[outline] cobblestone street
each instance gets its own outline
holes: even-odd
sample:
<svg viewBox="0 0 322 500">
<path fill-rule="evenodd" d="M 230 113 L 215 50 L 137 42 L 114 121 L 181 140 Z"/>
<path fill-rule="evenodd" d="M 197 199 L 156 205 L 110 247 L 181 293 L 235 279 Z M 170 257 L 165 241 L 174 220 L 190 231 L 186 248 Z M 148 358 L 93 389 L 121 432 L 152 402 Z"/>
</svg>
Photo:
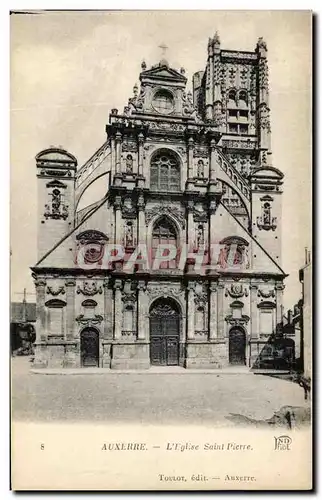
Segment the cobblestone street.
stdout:
<svg viewBox="0 0 322 500">
<path fill-rule="evenodd" d="M 310 403 L 305 401 L 303 390 L 295 383 L 268 376 L 247 373 L 241 374 L 196 373 L 134 374 L 115 372 L 103 374 L 47 375 L 30 373 L 31 364 L 27 358 L 12 358 L 12 415 L 14 420 L 27 421 L 74 421 L 161 424 L 196 424 L 233 425 L 229 419 L 230 414 L 236 414 L 255 419 L 268 419 L 284 405 L 307 407 Z"/>
</svg>

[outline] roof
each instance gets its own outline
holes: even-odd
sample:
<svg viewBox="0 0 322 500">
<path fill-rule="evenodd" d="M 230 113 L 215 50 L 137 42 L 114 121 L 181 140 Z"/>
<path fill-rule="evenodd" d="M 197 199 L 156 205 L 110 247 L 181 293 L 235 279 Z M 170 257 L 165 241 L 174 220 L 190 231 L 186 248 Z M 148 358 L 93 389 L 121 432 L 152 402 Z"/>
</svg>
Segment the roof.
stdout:
<svg viewBox="0 0 322 500">
<path fill-rule="evenodd" d="M 11 312 L 10 316 L 11 318 L 11 322 L 16 323 L 25 321 L 30 322 L 35 322 L 36 320 L 36 304 L 34 303 L 12 302 L 11 303 Z M 25 306 L 25 310 L 26 314 L 24 319 L 24 308 Z"/>
</svg>

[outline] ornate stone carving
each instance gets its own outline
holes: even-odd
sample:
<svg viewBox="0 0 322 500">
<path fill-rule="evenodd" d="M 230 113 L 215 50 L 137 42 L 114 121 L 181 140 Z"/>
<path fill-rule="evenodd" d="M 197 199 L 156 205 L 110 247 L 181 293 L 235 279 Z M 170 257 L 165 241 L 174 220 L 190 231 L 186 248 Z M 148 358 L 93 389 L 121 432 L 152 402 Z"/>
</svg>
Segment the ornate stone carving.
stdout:
<svg viewBox="0 0 322 500">
<path fill-rule="evenodd" d="M 227 52 L 225 51 L 221 51 L 221 57 L 223 58 L 241 60 L 252 60 L 256 61 L 257 59 L 257 54 L 248 52 L 237 52 L 231 51 Z"/>
<path fill-rule="evenodd" d="M 155 285 L 149 284 L 147 288 L 149 293 L 149 297 L 152 299 L 159 297 L 166 297 L 164 298 L 171 297 L 177 299 L 179 294 L 180 296 L 183 292 L 181 286 L 179 286 L 171 284 L 165 284 Z"/>
<path fill-rule="evenodd" d="M 242 296 L 248 297 L 248 291 L 246 287 L 244 287 L 242 283 L 235 283 L 231 284 L 230 288 L 226 288 L 225 294 L 226 298 L 228 295 L 233 298 L 239 298 L 244 297 Z"/>
<path fill-rule="evenodd" d="M 136 301 L 136 293 L 135 291 L 131 291 L 129 292 L 123 292 L 122 295 L 122 299 L 124 303 L 135 303 Z"/>
<path fill-rule="evenodd" d="M 131 197 L 126 197 L 123 202 L 122 207 L 122 217 L 128 219 L 135 219 L 136 217 L 136 208 Z"/>
<path fill-rule="evenodd" d="M 47 293 L 52 295 L 54 296 L 58 296 L 60 294 L 64 295 L 65 293 L 65 291 L 64 286 L 61 286 L 55 289 L 53 287 L 49 286 L 47 288 Z"/>
<path fill-rule="evenodd" d="M 54 219 L 67 219 L 68 215 L 68 205 L 62 202 L 62 197 L 61 193 L 59 189 L 55 188 L 51 193 L 52 199 L 50 204 L 46 204 L 45 207 L 44 217 L 47 219 L 49 218 Z"/>
<path fill-rule="evenodd" d="M 122 143 L 122 152 L 127 152 L 129 153 L 134 152 L 132 153 L 137 152 L 138 148 L 137 149 L 137 144 L 133 142 Z"/>
<path fill-rule="evenodd" d="M 260 289 L 258 289 L 258 294 L 257 292 L 258 297 L 266 298 L 270 298 L 270 297 L 274 298 L 275 296 L 275 291 L 273 290 L 268 291 L 264 291 Z"/>
<path fill-rule="evenodd" d="M 98 287 L 96 282 L 94 281 L 90 283 L 89 281 L 85 281 L 82 289 L 80 286 L 81 285 L 78 285 L 77 290 L 77 294 L 79 294 L 81 293 L 86 296 L 92 296 L 98 293 L 98 294 L 102 294 L 102 286 L 100 286 Z"/>
<path fill-rule="evenodd" d="M 180 224 L 183 229 L 185 226 L 185 218 L 183 209 L 179 207 L 175 206 L 170 207 L 166 205 L 161 204 L 153 207 L 149 209 L 146 209 L 145 214 L 146 224 L 149 224 L 152 219 L 157 215 L 170 215 L 174 217 Z"/>
<path fill-rule="evenodd" d="M 101 323 L 103 320 L 103 316 L 95 314 L 94 317 L 90 318 L 85 317 L 82 313 L 81 315 L 77 316 L 75 319 L 79 324 L 89 326 L 95 325 Z"/>
<path fill-rule="evenodd" d="M 195 147 L 193 156 L 196 157 L 203 158 L 207 158 L 209 157 L 209 153 L 207 147 L 197 147 L 199 146 Z"/>
<path fill-rule="evenodd" d="M 231 325 L 232 326 L 244 326 L 249 322 L 250 318 L 249 316 L 245 315 L 243 315 L 239 318 L 234 318 L 233 315 L 230 314 L 225 317 L 225 321 Z"/>
</svg>

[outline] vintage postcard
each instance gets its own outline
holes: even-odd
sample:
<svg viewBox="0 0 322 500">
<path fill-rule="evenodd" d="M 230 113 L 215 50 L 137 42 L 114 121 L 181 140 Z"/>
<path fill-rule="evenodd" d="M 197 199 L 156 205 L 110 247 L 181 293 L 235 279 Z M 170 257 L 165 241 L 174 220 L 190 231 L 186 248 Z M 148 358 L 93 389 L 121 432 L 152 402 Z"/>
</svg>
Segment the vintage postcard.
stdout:
<svg viewBox="0 0 322 500">
<path fill-rule="evenodd" d="M 36 11 L 11 13 L 11 376 L 12 401 L 12 490 L 310 490 L 312 486 L 311 392 L 312 376 L 311 278 L 312 274 L 311 171 L 311 119 L 312 13 L 308 11 Z"/>
</svg>

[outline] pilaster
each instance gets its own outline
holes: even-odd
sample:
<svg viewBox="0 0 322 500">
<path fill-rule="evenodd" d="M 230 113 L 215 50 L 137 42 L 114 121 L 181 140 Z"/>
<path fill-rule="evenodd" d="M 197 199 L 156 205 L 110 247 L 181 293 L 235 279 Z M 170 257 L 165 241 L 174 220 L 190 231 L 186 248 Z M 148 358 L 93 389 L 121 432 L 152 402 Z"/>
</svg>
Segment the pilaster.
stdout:
<svg viewBox="0 0 322 500">
<path fill-rule="evenodd" d="M 225 322 L 224 321 L 224 283 L 218 283 L 217 288 L 217 337 L 220 338 L 224 338 L 225 334 L 224 329 Z"/>
<path fill-rule="evenodd" d="M 251 284 L 250 287 L 250 309 L 251 323 L 250 327 L 251 331 L 251 339 L 258 339 L 259 337 L 258 311 L 257 304 L 257 297 L 258 285 L 256 284 Z"/>
<path fill-rule="evenodd" d="M 113 338 L 113 291 L 111 287 L 109 278 L 105 279 L 103 284 L 104 296 L 104 323 L 103 338 L 108 340 Z"/>
<path fill-rule="evenodd" d="M 148 328 L 147 305 L 148 298 L 146 294 L 146 283 L 143 281 L 139 281 L 137 286 L 138 292 L 138 322 L 137 320 L 138 328 L 138 340 L 148 340 Z"/>
<path fill-rule="evenodd" d="M 66 290 L 66 312 L 67 316 L 66 321 L 67 325 L 66 332 L 66 340 L 73 340 L 75 335 L 75 329 L 74 331 L 75 325 L 75 287 L 76 283 L 75 279 L 69 279 L 65 282 Z"/>
<path fill-rule="evenodd" d="M 209 339 L 212 340 L 216 338 L 217 338 L 217 310 L 218 306 L 217 301 L 217 283 L 211 282 L 210 285 L 210 300 L 209 321 Z"/>
<path fill-rule="evenodd" d="M 122 336 L 122 284 L 122 280 L 121 280 L 116 279 L 114 283 L 114 339 L 116 340 L 120 340 Z"/>
<path fill-rule="evenodd" d="M 194 300 L 195 296 L 195 283 L 193 282 L 188 282 L 188 286 L 187 287 L 188 291 L 187 308 L 187 339 L 190 340 L 194 339 L 195 335 L 195 304 Z"/>
</svg>

